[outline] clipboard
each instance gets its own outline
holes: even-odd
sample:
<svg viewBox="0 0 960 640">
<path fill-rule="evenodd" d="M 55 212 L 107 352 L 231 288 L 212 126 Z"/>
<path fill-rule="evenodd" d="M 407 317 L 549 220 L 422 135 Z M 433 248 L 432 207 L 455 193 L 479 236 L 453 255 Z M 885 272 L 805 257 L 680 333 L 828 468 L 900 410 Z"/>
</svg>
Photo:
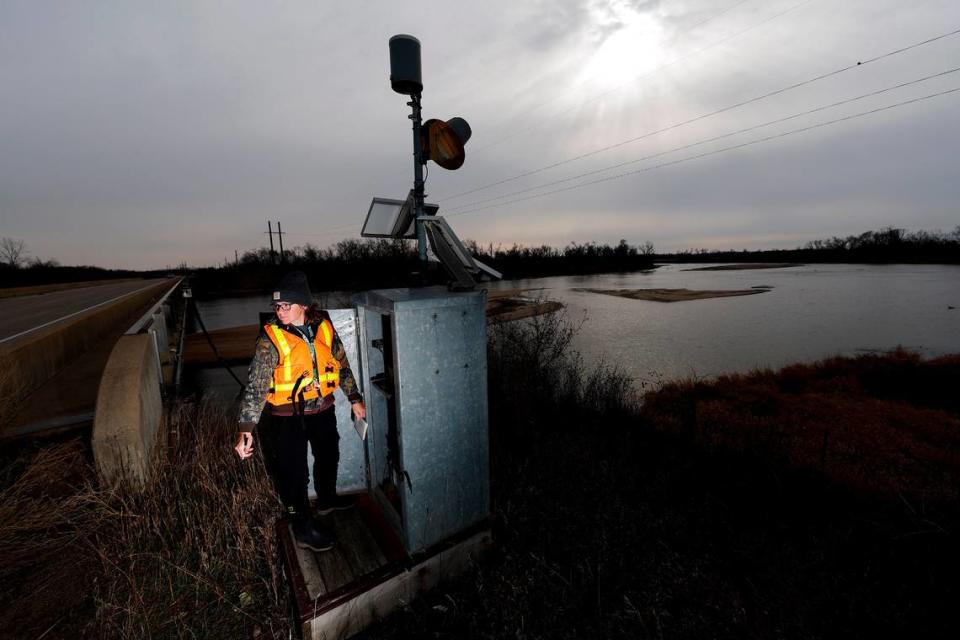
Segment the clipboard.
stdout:
<svg viewBox="0 0 960 640">
<path fill-rule="evenodd" d="M 365 419 L 360 419 L 354 420 L 354 425 L 355 429 L 359 436 L 361 440 L 365 440 L 368 428 L 368 424 Z"/>
</svg>

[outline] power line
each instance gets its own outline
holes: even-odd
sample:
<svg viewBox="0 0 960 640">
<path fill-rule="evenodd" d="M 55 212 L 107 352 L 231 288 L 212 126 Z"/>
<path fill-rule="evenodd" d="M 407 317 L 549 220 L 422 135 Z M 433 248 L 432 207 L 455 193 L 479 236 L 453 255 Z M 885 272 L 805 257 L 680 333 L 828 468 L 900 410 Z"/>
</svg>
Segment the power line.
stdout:
<svg viewBox="0 0 960 640">
<path fill-rule="evenodd" d="M 618 163 L 590 171 L 493 197 L 477 201 L 449 209 L 448 213 L 472 208 L 486 203 L 504 199 L 556 185 L 603 173 L 626 166 L 706 144 L 758 129 L 854 102 L 951 74 L 960 71 L 960 66 L 948 70 L 892 86 L 783 117 L 663 151 L 651 154 L 635 159 Z"/>
<path fill-rule="evenodd" d="M 716 110 L 651 132 L 550 164 L 447 197 L 440 201 L 448 201 L 546 171 L 635 142 L 745 106 L 840 74 L 855 68 L 888 58 L 960 33 L 960 28 L 952 31 L 854 63 L 832 71 L 808 79 Z"/>
<path fill-rule="evenodd" d="M 445 213 L 451 217 L 535 198 L 566 190 L 556 190 L 521 199 L 481 207 L 477 206 L 583 178 L 620 168 L 687 149 L 707 144 L 755 130 L 879 95 L 937 78 L 960 72 L 960 66 L 947 70 L 853 97 L 748 127 L 631 160 L 550 182 L 486 199 L 449 209 Z M 355 231 L 359 230 L 356 222 L 329 228 L 322 232 L 297 233 L 301 236 L 330 236 L 346 230 Z M 892 52 L 871 59 L 863 63 L 871 62 L 896 53 Z M 929 42 L 960 32 L 959 30 L 923 42 Z M 574 187 L 587 186 L 604 180 L 600 180 L 581 184 Z M 651 167 L 673 166 L 677 161 Z M 688 158 L 696 159 L 715 152 L 711 152 Z M 920 45 L 918 44 L 895 51 L 901 52 Z M 823 126 L 841 121 L 842 119 L 818 125 Z M 735 149 L 744 145 L 740 145 L 720 150 Z M 859 115 L 867 115 L 876 111 L 869 111 Z M 631 172 L 623 175 L 631 175 L 639 172 Z M 931 98 L 943 94 L 932 94 Z M 909 102 L 892 106 L 901 106 Z M 767 141 L 763 139 L 756 142 Z"/>
<path fill-rule="evenodd" d="M 322 232 L 306 233 L 298 233 L 298 235 L 307 236 L 327 236 L 336 234 L 342 231 L 351 230 L 358 230 L 356 224 L 352 224 L 348 226 L 334 227 Z"/>
<path fill-rule="evenodd" d="M 475 154 L 540 128 L 548 121 L 556 118 L 600 99 L 623 88 L 628 85 L 657 73 L 671 66 L 718 46 L 783 16 L 813 1 L 814 0 L 804 0 L 786 10 L 742 30 L 729 35 L 701 48 L 667 62 L 648 72 L 637 76 L 615 88 L 603 92 L 555 114 L 549 118 L 527 128 L 509 134 L 499 139 L 473 150 L 471 153 Z M 539 107 L 520 113 L 523 116 Z"/>
<path fill-rule="evenodd" d="M 358 228 L 358 223 L 350 223 L 348 224 L 340 225 L 328 228 L 322 232 L 302 233 L 298 232 L 297 235 L 310 236 L 325 236 L 339 231 L 348 229 L 353 230 Z"/>
<path fill-rule="evenodd" d="M 686 29 L 675 35 L 677 35 L 690 32 L 702 25 L 712 21 L 750 0 L 741 0 L 700 21 L 690 26 Z M 676 40 L 676 36 L 673 39 Z"/>
<path fill-rule="evenodd" d="M 960 87 L 951 89 L 927 95 L 909 100 L 808 126 L 754 140 L 651 166 L 570 186 L 501 203 L 471 209 L 450 215 L 449 217 L 464 215 L 478 211 L 516 203 L 614 180 L 707 157 L 725 152 L 739 149 L 827 126 L 847 121 L 931 99 L 960 91 Z"/>
</svg>

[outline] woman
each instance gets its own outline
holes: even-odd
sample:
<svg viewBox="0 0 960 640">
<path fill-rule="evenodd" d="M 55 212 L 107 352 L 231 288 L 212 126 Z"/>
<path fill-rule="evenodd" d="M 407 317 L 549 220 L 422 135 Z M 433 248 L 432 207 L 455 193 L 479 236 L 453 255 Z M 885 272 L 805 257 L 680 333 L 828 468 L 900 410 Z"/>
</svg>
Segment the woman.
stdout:
<svg viewBox="0 0 960 640">
<path fill-rule="evenodd" d="M 334 391 L 339 387 L 351 402 L 354 419 L 365 418 L 365 407 L 350 369 L 344 348 L 327 313 L 315 304 L 304 273 L 297 271 L 284 275 L 272 297 L 277 318 L 264 326 L 257 342 L 240 411 L 238 440 L 235 449 L 242 460 L 253 454 L 253 434 L 257 421 L 264 417 L 259 431 L 268 467 L 276 489 L 293 523 L 293 532 L 298 545 L 318 551 L 331 549 L 335 541 L 332 533 L 321 529 L 311 518 L 307 492 L 308 472 L 306 458 L 308 441 L 314 456 L 313 472 L 318 514 L 350 507 L 353 500 L 336 494 L 339 442 L 334 405 Z"/>
</svg>

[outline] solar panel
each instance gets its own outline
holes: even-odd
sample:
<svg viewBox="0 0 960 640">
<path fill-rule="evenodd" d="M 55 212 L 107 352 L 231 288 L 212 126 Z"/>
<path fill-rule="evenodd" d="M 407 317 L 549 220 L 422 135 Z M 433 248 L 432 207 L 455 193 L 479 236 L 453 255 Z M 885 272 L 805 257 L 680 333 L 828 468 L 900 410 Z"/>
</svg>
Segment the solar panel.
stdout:
<svg viewBox="0 0 960 640">
<path fill-rule="evenodd" d="M 412 239 L 416 238 L 413 198 L 412 192 L 406 200 L 402 200 L 382 198 L 373 198 L 361 231 L 361 237 Z M 424 211 L 425 215 L 435 215 L 439 209 L 439 205 L 424 203 Z"/>
<path fill-rule="evenodd" d="M 472 257 L 444 218 L 437 216 L 422 219 L 430 246 L 434 253 L 450 274 L 456 281 L 458 286 L 464 286 L 468 277 L 472 287 L 476 277 L 482 272 L 494 278 L 502 278 L 502 274 Z"/>
</svg>

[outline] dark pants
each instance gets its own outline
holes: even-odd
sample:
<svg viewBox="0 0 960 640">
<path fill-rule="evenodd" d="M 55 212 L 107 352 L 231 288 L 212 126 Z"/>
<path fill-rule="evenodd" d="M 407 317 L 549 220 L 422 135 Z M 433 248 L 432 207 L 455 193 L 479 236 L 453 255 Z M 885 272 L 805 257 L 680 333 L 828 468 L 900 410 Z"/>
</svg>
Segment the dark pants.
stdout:
<svg viewBox="0 0 960 640">
<path fill-rule="evenodd" d="M 308 486 L 307 448 L 308 442 L 314 455 L 313 476 L 318 502 L 322 503 L 336 496 L 336 487 L 339 459 L 339 440 L 335 411 L 332 407 L 319 413 L 302 416 L 270 416 L 258 429 L 267 467 L 281 501 L 290 513 L 304 515 L 309 513 Z"/>
</svg>

